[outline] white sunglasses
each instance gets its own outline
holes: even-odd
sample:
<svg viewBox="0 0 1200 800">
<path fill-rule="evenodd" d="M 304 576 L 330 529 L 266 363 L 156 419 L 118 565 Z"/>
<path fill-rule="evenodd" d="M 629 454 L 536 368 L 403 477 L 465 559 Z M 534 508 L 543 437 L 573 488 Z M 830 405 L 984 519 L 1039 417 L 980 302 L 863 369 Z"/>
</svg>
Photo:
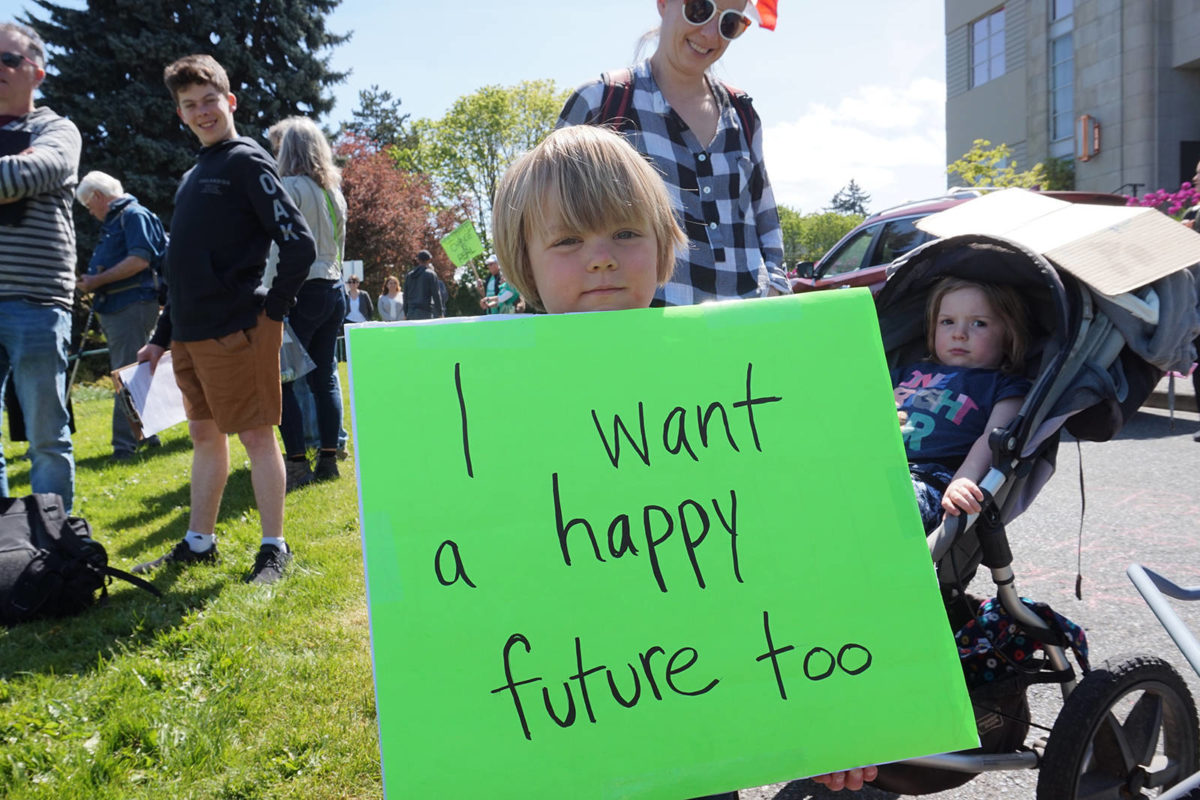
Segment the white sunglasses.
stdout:
<svg viewBox="0 0 1200 800">
<path fill-rule="evenodd" d="M 729 41 L 734 40 L 747 30 L 751 24 L 751 17 L 730 8 L 720 13 L 718 28 L 721 37 Z M 701 26 L 705 24 L 716 14 L 717 8 L 715 0 L 685 0 L 682 6 L 682 13 L 685 21 L 694 26 Z"/>
</svg>

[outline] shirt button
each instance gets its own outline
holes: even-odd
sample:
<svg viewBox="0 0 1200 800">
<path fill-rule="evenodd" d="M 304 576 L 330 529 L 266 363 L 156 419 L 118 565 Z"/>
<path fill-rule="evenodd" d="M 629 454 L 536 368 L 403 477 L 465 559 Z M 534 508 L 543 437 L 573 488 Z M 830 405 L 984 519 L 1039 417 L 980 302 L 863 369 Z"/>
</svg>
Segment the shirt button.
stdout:
<svg viewBox="0 0 1200 800">
<path fill-rule="evenodd" d="M 698 155 L 698 160 L 702 162 L 706 161 L 707 159 L 707 155 L 703 153 L 702 153 Z"/>
<path fill-rule="evenodd" d="M 710 186 L 706 186 L 704 187 L 703 188 L 703 193 L 707 195 L 711 193 L 711 188 Z"/>
<path fill-rule="evenodd" d="M 714 230 L 718 227 L 718 223 L 714 221 L 709 223 L 709 228 Z"/>
</svg>

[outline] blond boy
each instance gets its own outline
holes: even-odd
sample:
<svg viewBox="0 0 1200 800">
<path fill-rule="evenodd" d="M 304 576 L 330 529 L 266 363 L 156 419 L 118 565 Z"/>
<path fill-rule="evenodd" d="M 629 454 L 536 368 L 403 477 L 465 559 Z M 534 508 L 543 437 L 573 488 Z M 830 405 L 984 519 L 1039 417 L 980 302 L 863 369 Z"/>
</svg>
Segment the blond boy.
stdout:
<svg viewBox="0 0 1200 800">
<path fill-rule="evenodd" d="M 506 267 L 509 281 L 528 302 L 550 313 L 618 310 L 648 307 L 657 287 L 667 283 L 674 267 L 676 250 L 685 246 L 687 238 L 676 221 L 664 183 L 648 162 L 619 135 L 604 127 L 576 126 L 558 129 L 513 164 L 499 182 L 493 204 L 493 237 L 497 256 Z M 833 790 L 862 788 L 864 781 L 876 778 L 875 766 L 813 777 Z M 736 799 L 737 792 L 713 797 Z"/>
</svg>

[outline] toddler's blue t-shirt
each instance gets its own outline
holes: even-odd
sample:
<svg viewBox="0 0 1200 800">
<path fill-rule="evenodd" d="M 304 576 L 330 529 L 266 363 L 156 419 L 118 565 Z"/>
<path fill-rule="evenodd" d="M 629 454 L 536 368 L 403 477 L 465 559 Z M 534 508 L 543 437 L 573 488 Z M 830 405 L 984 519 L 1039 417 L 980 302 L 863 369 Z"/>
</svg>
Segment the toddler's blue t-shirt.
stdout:
<svg viewBox="0 0 1200 800">
<path fill-rule="evenodd" d="M 904 442 L 908 460 L 912 462 L 942 464 L 951 471 L 957 470 L 976 440 L 984 433 L 986 424 L 996 404 L 1002 400 L 1026 395 L 1032 385 L 1027 379 L 998 370 L 953 367 L 930 362 L 920 362 L 891 372 L 897 408 L 909 413 L 904 429 Z"/>
</svg>

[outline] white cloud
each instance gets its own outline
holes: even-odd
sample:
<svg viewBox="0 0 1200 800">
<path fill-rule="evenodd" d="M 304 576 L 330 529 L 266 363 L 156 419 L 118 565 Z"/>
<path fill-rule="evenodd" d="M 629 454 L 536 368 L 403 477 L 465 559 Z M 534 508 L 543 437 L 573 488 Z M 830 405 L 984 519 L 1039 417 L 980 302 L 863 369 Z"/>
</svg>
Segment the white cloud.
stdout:
<svg viewBox="0 0 1200 800">
<path fill-rule="evenodd" d="M 873 211 L 910 199 L 933 196 L 945 189 L 944 83 L 921 77 L 906 87 L 864 86 L 834 105 L 810 103 L 798 119 L 767 124 L 764 129 L 765 157 L 777 201 L 807 213 L 819 210 L 853 178 L 872 199 L 869 206 Z"/>
</svg>

